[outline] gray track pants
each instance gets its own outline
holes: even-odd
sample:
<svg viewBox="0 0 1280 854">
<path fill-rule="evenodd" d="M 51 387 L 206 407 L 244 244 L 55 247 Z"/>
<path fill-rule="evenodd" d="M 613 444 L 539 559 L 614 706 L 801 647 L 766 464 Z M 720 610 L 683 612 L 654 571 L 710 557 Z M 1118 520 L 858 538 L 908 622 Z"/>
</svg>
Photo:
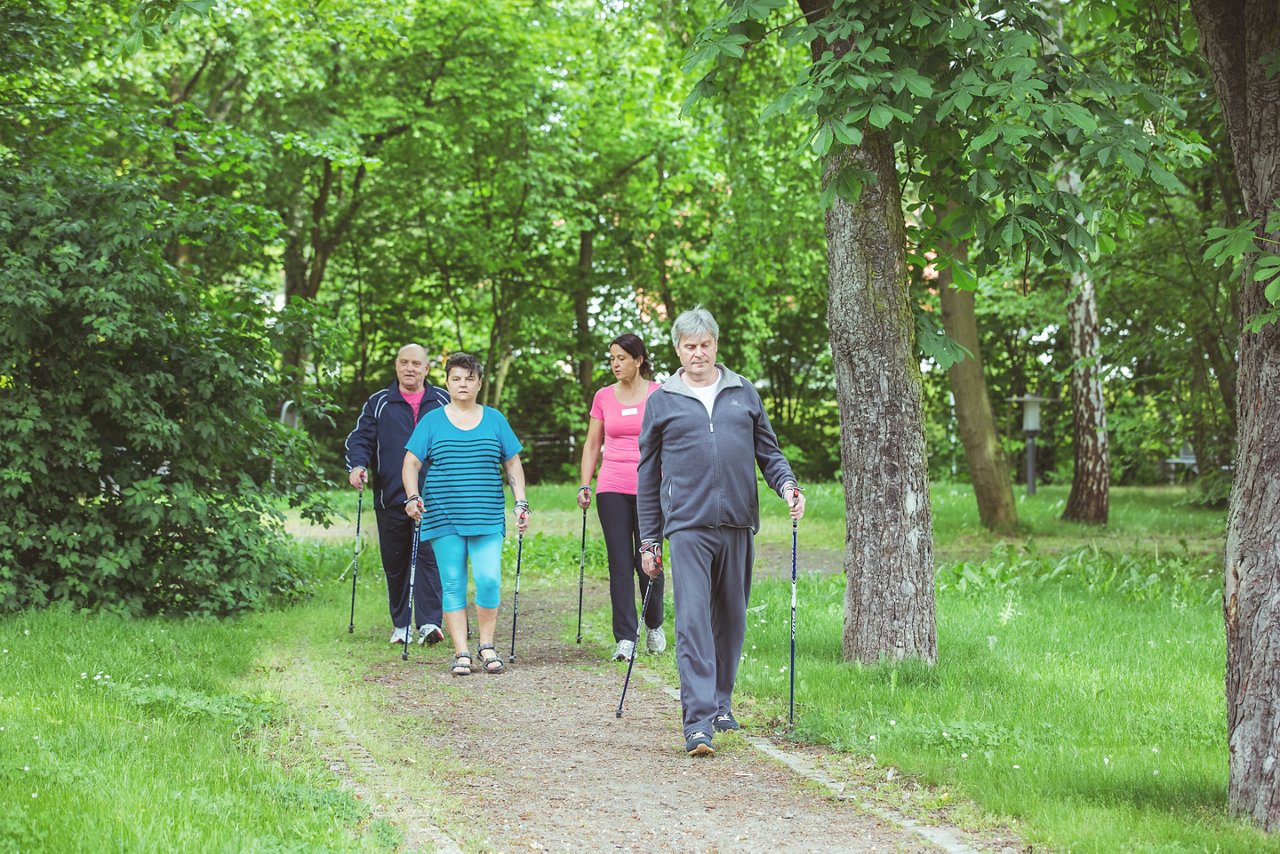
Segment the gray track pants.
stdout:
<svg viewBox="0 0 1280 854">
<path fill-rule="evenodd" d="M 732 694 L 744 640 L 754 554 L 754 532 L 747 528 L 722 527 L 688 529 L 675 532 L 668 538 L 674 602 L 677 663 L 680 677 L 684 735 L 700 730 L 711 735 L 714 716 L 731 711 Z"/>
</svg>

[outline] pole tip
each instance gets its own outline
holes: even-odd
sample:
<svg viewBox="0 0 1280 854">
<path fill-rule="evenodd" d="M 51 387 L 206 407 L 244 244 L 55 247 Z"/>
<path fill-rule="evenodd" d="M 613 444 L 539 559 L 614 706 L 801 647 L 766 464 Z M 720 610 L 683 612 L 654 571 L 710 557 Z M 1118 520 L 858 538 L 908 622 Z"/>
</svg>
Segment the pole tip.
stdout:
<svg viewBox="0 0 1280 854">
<path fill-rule="evenodd" d="M 349 634 L 350 634 L 354 632 L 354 625 L 350 623 L 348 630 Z"/>
<path fill-rule="evenodd" d="M 622 709 L 618 709 L 615 714 L 617 719 L 620 719 L 623 715 Z"/>
</svg>

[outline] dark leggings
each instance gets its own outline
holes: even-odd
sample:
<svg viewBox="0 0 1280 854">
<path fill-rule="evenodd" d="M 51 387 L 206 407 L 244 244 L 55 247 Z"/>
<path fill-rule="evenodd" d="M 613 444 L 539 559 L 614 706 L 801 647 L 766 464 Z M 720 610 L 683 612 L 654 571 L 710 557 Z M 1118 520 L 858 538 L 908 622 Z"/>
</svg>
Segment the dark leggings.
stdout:
<svg viewBox="0 0 1280 854">
<path fill-rule="evenodd" d="M 635 495 L 606 492 L 597 494 L 597 509 L 607 549 L 610 575 L 610 592 L 613 615 L 613 632 L 615 641 L 627 640 L 634 641 L 638 635 L 635 576 L 639 578 L 639 590 L 642 600 L 650 583 L 656 584 L 643 617 L 647 628 L 656 628 L 662 626 L 664 614 L 663 593 L 665 575 L 652 580 L 640 570 L 639 547 L 639 530 Z"/>
</svg>

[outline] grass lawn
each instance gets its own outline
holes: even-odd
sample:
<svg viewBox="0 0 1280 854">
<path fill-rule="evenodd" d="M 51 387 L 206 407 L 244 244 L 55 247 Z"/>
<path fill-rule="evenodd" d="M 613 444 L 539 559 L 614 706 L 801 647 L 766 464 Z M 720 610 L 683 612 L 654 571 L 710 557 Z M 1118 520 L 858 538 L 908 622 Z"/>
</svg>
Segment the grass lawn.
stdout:
<svg viewBox="0 0 1280 854">
<path fill-rule="evenodd" d="M 126 620 L 104 615 L 82 616 L 61 608 L 0 619 L 0 849 L 24 851 L 386 850 L 396 837 L 390 826 L 371 821 L 368 808 L 345 791 L 310 748 L 297 719 L 264 686 L 254 666 L 271 636 L 272 614 L 228 621 Z"/>
</svg>

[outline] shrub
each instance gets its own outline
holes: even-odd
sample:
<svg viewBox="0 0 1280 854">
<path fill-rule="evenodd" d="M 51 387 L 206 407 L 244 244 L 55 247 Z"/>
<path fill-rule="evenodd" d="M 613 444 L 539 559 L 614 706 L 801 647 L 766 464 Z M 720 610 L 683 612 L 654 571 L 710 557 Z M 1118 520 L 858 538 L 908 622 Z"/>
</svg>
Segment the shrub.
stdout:
<svg viewBox="0 0 1280 854">
<path fill-rule="evenodd" d="M 277 423 L 268 413 L 280 400 L 264 300 L 239 290 L 204 288 L 166 260 L 166 250 L 194 238 L 208 247 L 253 231 L 226 212 L 199 211 L 199 235 L 184 225 L 184 214 L 144 181 L 84 165 L 13 169 L 0 176 L 0 422 L 6 425 L 0 444 L 0 606 L 10 610 L 60 601 L 134 614 L 159 612 L 225 614 L 255 605 L 274 593 L 296 593 L 303 586 L 279 518 L 270 506 L 283 493 L 300 499 L 319 480 L 306 436 Z"/>
</svg>

